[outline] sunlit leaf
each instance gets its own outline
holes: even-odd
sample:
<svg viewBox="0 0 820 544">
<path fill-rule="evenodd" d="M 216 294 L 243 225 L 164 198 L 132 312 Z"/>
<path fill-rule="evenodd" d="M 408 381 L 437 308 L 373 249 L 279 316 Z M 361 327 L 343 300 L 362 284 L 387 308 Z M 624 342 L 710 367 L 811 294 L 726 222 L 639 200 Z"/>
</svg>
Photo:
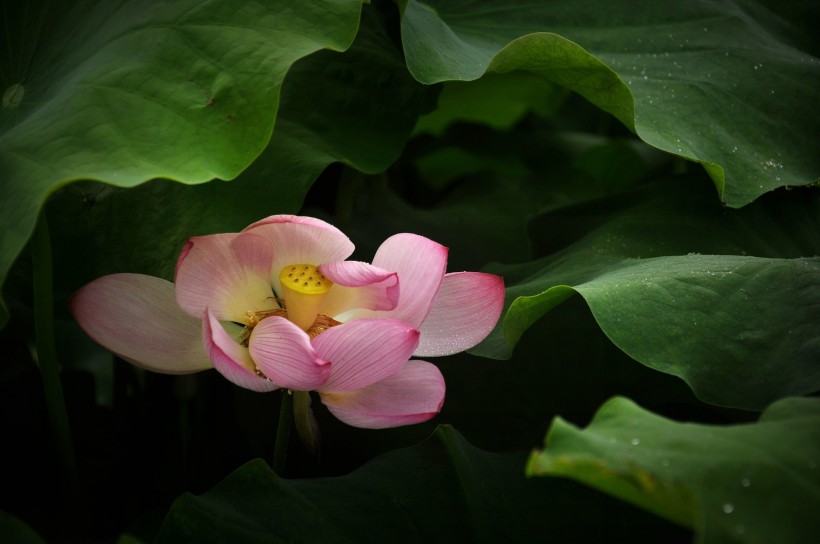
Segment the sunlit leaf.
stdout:
<svg viewBox="0 0 820 544">
<path fill-rule="evenodd" d="M 697 543 L 731 542 L 813 542 L 820 529 L 817 507 L 820 489 L 820 400 L 791 398 L 780 401 L 767 409 L 757 423 L 726 426 L 677 423 L 648 412 L 625 398 L 616 398 L 603 405 L 587 429 L 581 430 L 560 418 L 555 419 L 546 438 L 546 449 L 532 454 L 527 469 L 528 475 L 569 477 L 695 530 Z"/>
<path fill-rule="evenodd" d="M 8 21 L 20 32 L 10 56 L 32 60 L 19 65 L 19 73 L 6 74 L 6 85 L 22 84 L 26 91 L 18 105 L 0 110 L 0 222 L 0 280 L 4 279 L 10 266 L 32 232 L 40 206 L 51 192 L 65 183 L 80 179 L 99 180 L 127 188 L 159 176 L 187 183 L 201 183 L 214 178 L 233 179 L 263 151 L 272 133 L 282 81 L 293 62 L 323 48 L 342 50 L 350 46 L 358 27 L 360 2 L 353 0 L 325 0 L 321 5 L 284 2 L 147 2 L 123 0 L 116 2 L 80 2 L 65 13 L 60 9 L 33 9 L 34 17 L 53 17 L 46 33 L 31 20 Z M 32 53 L 31 41 L 41 39 Z"/>
<path fill-rule="evenodd" d="M 159 179 L 126 191 L 102 184 L 73 184 L 59 191 L 48 207 L 54 233 L 58 286 L 65 289 L 64 297 L 92 278 L 112 272 L 140 272 L 172 279 L 177 255 L 188 237 L 210 233 L 238 231 L 254 221 L 276 213 L 297 213 L 308 188 L 331 162 L 344 162 L 361 171 L 374 172 L 387 168 L 399 154 L 426 99 L 426 90 L 406 73 L 399 51 L 389 42 L 368 7 L 355 42 L 347 52 L 320 51 L 293 64 L 282 87 L 281 102 L 271 143 L 249 167 L 230 183 L 218 182 L 190 186 Z M 392 116 L 372 109 L 375 103 L 399 108 Z"/>
</svg>

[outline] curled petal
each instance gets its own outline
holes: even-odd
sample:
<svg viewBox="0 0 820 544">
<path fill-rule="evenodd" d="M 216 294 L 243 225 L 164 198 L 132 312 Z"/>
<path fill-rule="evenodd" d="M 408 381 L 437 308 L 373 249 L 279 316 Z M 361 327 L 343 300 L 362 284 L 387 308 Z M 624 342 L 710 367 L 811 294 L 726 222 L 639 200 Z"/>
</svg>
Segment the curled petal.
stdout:
<svg viewBox="0 0 820 544">
<path fill-rule="evenodd" d="M 211 362 L 202 346 L 202 321 L 191 317 L 182 311 L 175 301 L 173 283 L 155 277 L 138 274 L 115 274 L 99 278 L 84 286 L 73 295 L 69 302 L 69 308 L 82 329 L 98 343 L 136 366 L 157 372 L 169 374 L 185 374 L 211 368 Z"/>
<path fill-rule="evenodd" d="M 206 314 L 203 324 L 203 337 L 205 348 L 216 370 L 231 382 L 244 388 L 259 392 L 268 392 L 279 388 L 276 384 L 257 375 L 255 365 L 247 348 L 237 343 L 235 339 L 228 334 L 211 310 L 206 310 Z"/>
<path fill-rule="evenodd" d="M 270 272 L 270 281 L 276 293 L 281 296 L 281 288 L 278 275 L 285 266 L 296 264 L 310 264 L 315 266 L 335 261 L 343 261 L 353 252 L 354 246 L 347 236 L 330 224 L 314 218 L 290 215 L 275 215 L 249 225 L 243 232 L 252 232 L 268 239 L 274 249 Z"/>
<path fill-rule="evenodd" d="M 314 339 L 313 344 L 320 356 L 324 359 L 331 361 L 333 366 L 328 381 L 319 389 L 323 391 L 353 391 L 367 386 L 383 379 L 400 369 L 414 351 L 418 343 L 419 331 L 405 322 L 387 319 L 360 319 L 331 328 Z"/>
<path fill-rule="evenodd" d="M 319 271 L 334 283 L 332 288 L 323 303 L 321 313 L 333 317 L 351 309 L 390 310 L 397 306 L 399 299 L 399 281 L 396 273 L 385 270 L 366 263 L 353 261 L 338 261 L 322 265 Z"/>
<path fill-rule="evenodd" d="M 443 356 L 461 352 L 473 347 L 483 340 L 494 329 L 503 308 L 505 292 L 503 279 L 497 275 L 475 272 L 447 273 L 430 311 L 420 329 L 422 334 L 415 356 Z"/>
<path fill-rule="evenodd" d="M 444 401 L 445 389 L 444 379 L 436 366 L 423 361 L 410 360 L 400 370 L 383 380 L 355 392 L 335 393 L 320 392 L 320 397 L 331 413 L 342 421 L 352 426 L 373 429 L 394 427 L 422 422 L 434 417 L 441 409 Z"/>
<path fill-rule="evenodd" d="M 396 308 L 384 313 L 380 313 L 378 317 L 387 317 L 404 321 L 419 327 L 427 315 L 445 274 L 448 251 L 446 247 L 424 237 L 412 234 L 404 233 L 392 236 L 382 243 L 373 259 L 373 265 L 383 269 L 397 272 L 401 288 L 399 303 Z"/>
<path fill-rule="evenodd" d="M 249 322 L 249 313 L 278 308 L 269 281 L 272 249 L 265 238 L 252 234 L 220 234 L 190 238 L 177 262 L 176 277 L 176 299 L 180 307 L 190 315 L 200 317 L 208 307 L 220 321 Z"/>
<path fill-rule="evenodd" d="M 250 338 L 249 348 L 252 358 L 264 375 L 282 387 L 298 391 L 310 391 L 324 385 L 332 371 L 329 363 L 318 356 L 306 333 L 287 319 L 275 316 L 264 319 L 254 328 Z"/>
</svg>

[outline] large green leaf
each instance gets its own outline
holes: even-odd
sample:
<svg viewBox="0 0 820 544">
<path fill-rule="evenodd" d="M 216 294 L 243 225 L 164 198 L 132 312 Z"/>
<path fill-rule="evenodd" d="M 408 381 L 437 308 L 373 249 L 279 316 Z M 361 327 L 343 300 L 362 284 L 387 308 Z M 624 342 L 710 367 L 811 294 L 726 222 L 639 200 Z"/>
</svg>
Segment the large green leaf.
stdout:
<svg viewBox="0 0 820 544">
<path fill-rule="evenodd" d="M 277 477 L 261 459 L 247 464 L 202 496 L 184 494 L 173 504 L 156 542 L 390 542 L 523 541 L 546 534 L 558 541 L 597 541 L 607 536 L 633 534 L 639 526 L 641 534 L 636 540 L 651 542 L 663 535 L 667 541 L 686 536 L 670 525 L 658 525 L 615 502 L 603 503 L 576 487 L 560 485 L 561 480 L 526 480 L 521 471 L 526 454 L 495 454 L 475 448 L 450 427 L 439 427 L 434 436 L 419 446 L 393 451 L 342 477 L 288 480 Z"/>
<path fill-rule="evenodd" d="M 756 410 L 783 396 L 803 394 L 820 389 L 820 330 L 820 263 L 817 237 L 820 195 L 808 191 L 800 201 L 787 193 L 740 210 L 726 210 L 710 200 L 706 186 L 685 178 L 671 185 L 660 183 L 642 195 L 616 198 L 558 210 L 533 222 L 536 244 L 551 256 L 524 265 L 493 268 L 506 277 L 511 304 L 500 326 L 476 352 L 483 355 L 504 357 L 532 323 L 575 292 L 583 296 L 604 332 L 619 347 L 642 364 L 683 378 L 704 402 Z"/>
<path fill-rule="evenodd" d="M 96 179 L 127 188 L 157 177 L 197 184 L 215 178 L 232 179 L 244 170 L 265 148 L 272 133 L 282 81 L 293 62 L 322 48 L 347 49 L 356 34 L 361 2 L 354 0 L 328 0 L 316 3 L 215 1 L 149 2 L 123 0 L 118 2 L 84 2 L 65 13 L 41 9 L 39 16 L 58 18 L 49 40 L 38 45 L 30 64 L 5 85 L 22 84 L 25 90 L 20 104 L 6 103 L 0 114 L 0 219 L 0 282 L 32 232 L 40 206 L 55 188 L 77 179 Z M 33 53 L 25 48 L 38 37 L 26 35 L 32 22 L 23 19 L 11 22 L 23 32 L 12 54 L 25 58 Z"/>
<path fill-rule="evenodd" d="M 764 543 L 775 542 L 808 543 L 816 540 L 820 525 L 817 510 L 820 501 L 820 400 L 790 398 L 777 402 L 767 409 L 756 423 L 722 427 L 674 422 L 646 411 L 625 398 L 614 398 L 603 406 L 586 430 L 581 430 L 560 418 L 555 419 L 546 437 L 546 450 L 531 454 L 526 473 L 535 476 L 552 475 L 572 478 L 695 530 L 696 542 L 711 543 L 734 542 Z"/>
<path fill-rule="evenodd" d="M 390 43 L 371 10 L 367 8 L 355 43 L 345 52 L 320 51 L 293 64 L 282 87 L 280 106 L 272 142 L 252 164 L 231 183 L 216 182 L 198 185 L 186 185 L 159 179 L 131 189 L 118 189 L 105 184 L 76 183 L 56 192 L 48 206 L 54 239 L 57 286 L 62 298 L 96 276 L 125 271 L 146 273 L 171 279 L 178 253 L 187 237 L 211 233 L 238 231 L 254 221 L 275 213 L 296 213 L 310 185 L 330 162 L 340 161 L 362 171 L 375 172 L 387 168 L 399 154 L 417 118 L 419 109 L 427 102 L 426 89 L 407 74 L 398 49 Z M 390 116 L 383 110 L 378 116 L 371 112 L 388 107 L 396 109 Z"/>
<path fill-rule="evenodd" d="M 807 14 L 788 10 L 789 2 L 779 2 L 771 7 L 750 0 L 663 3 L 651 1 L 565 0 L 537 3 L 517 1 L 500 4 L 492 1 L 408 0 L 402 16 L 402 35 L 408 66 L 416 78 L 425 83 L 453 80 L 475 80 L 488 72 L 531 71 L 578 92 L 634 130 L 645 141 L 658 148 L 704 164 L 723 199 L 730 206 L 740 206 L 777 187 L 815 183 L 820 179 L 820 156 L 814 150 L 814 135 L 820 131 L 820 112 L 813 106 L 820 81 L 820 62 L 807 51 L 808 38 L 801 31 Z"/>
</svg>

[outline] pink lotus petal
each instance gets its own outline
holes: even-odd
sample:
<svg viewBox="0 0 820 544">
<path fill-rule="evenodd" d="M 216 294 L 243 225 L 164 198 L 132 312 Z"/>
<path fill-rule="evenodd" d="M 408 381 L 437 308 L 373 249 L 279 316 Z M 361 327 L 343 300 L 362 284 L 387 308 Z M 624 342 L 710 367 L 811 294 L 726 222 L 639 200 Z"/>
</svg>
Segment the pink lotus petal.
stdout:
<svg viewBox="0 0 820 544">
<path fill-rule="evenodd" d="M 461 352 L 473 347 L 483 340 L 494 329 L 503 308 L 505 293 L 503 278 L 497 275 L 475 272 L 447 273 L 430 311 L 420 329 L 422 334 L 415 356 L 443 356 Z"/>
<path fill-rule="evenodd" d="M 286 266 L 297 264 L 308 264 L 316 266 L 335 261 L 343 261 L 353 252 L 354 246 L 347 236 L 330 224 L 314 218 L 289 215 L 275 215 L 252 224 L 242 231 L 255 233 L 268 238 L 274 250 L 270 273 L 270 281 L 276 293 L 282 296 L 279 278 L 280 271 Z"/>
<path fill-rule="evenodd" d="M 203 338 L 205 347 L 215 368 L 229 381 L 244 388 L 259 392 L 268 392 L 279 388 L 276 384 L 257 375 L 254 362 L 247 348 L 237 343 L 235 339 L 230 336 L 211 310 L 207 310 L 203 325 Z"/>
<path fill-rule="evenodd" d="M 396 273 L 385 270 L 366 263 L 353 261 L 337 261 L 322 265 L 320 269 L 321 273 L 331 280 L 334 284 L 323 303 L 321 313 L 331 317 L 336 316 L 348 310 L 354 309 L 389 310 L 395 308 L 399 300 L 399 281 Z"/>
<path fill-rule="evenodd" d="M 247 234 L 220 234 L 190 238 L 177 263 L 176 280 L 176 299 L 180 307 L 190 315 L 200 317 L 204 314 L 206 308 L 210 308 L 219 321 L 249 322 L 249 313 L 278 308 L 270 284 L 270 264 L 272 256 L 272 249 L 265 237 Z"/>
<path fill-rule="evenodd" d="M 320 397 L 331 413 L 343 422 L 356 427 L 374 429 L 394 427 L 422 422 L 431 419 L 440 411 L 444 401 L 445 389 L 444 379 L 436 366 L 423 361 L 410 360 L 399 371 L 379 382 L 354 392 L 342 393 L 332 393 L 320 392 Z"/>
<path fill-rule="evenodd" d="M 412 234 L 404 233 L 392 236 L 382 243 L 373 260 L 373 265 L 383 269 L 397 272 L 401 288 L 399 305 L 394 309 L 377 316 L 398 319 L 419 327 L 428 313 L 446 270 L 448 248 L 426 238 Z"/>
<path fill-rule="evenodd" d="M 180 309 L 174 299 L 174 284 L 156 277 L 138 274 L 115 274 L 99 278 L 84 286 L 74 294 L 69 302 L 69 307 L 79 325 L 93 340 L 136 366 L 157 372 L 169 374 L 185 374 L 211 368 L 211 362 L 202 346 L 202 321 L 189 316 Z"/>
<path fill-rule="evenodd" d="M 409 358 L 417 346 L 419 333 L 415 328 L 404 322 L 388 319 L 360 319 L 331 328 L 314 339 L 313 344 L 318 354 L 323 358 L 332 362 L 332 370 L 328 380 L 319 390 L 328 392 L 341 391 L 355 391 L 381 380 L 397 371 Z"/>
<path fill-rule="evenodd" d="M 261 371 L 274 382 L 285 388 L 300 391 L 309 391 L 324 385 L 332 371 L 328 361 L 319 357 L 306 333 L 287 319 L 275 316 L 264 319 L 254 328 L 250 339 L 249 348 L 254 361 Z"/>
</svg>

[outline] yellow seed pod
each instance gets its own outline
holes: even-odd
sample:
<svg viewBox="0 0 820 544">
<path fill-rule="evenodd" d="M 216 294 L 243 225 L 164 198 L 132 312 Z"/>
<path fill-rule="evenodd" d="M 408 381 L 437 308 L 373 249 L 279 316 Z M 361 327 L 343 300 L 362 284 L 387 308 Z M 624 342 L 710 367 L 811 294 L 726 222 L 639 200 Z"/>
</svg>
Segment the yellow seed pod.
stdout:
<svg viewBox="0 0 820 544">
<path fill-rule="evenodd" d="M 316 266 L 307 264 L 295 264 L 284 267 L 280 273 L 279 278 L 282 286 L 281 295 L 284 299 L 287 310 L 287 319 L 306 331 L 310 329 L 322 309 L 323 300 L 333 285 L 331 281 L 323 276 Z"/>
<path fill-rule="evenodd" d="M 297 264 L 284 267 L 280 273 L 279 278 L 282 285 L 298 293 L 308 295 L 320 295 L 328 292 L 333 283 L 322 274 L 316 266 L 307 264 Z"/>
</svg>

